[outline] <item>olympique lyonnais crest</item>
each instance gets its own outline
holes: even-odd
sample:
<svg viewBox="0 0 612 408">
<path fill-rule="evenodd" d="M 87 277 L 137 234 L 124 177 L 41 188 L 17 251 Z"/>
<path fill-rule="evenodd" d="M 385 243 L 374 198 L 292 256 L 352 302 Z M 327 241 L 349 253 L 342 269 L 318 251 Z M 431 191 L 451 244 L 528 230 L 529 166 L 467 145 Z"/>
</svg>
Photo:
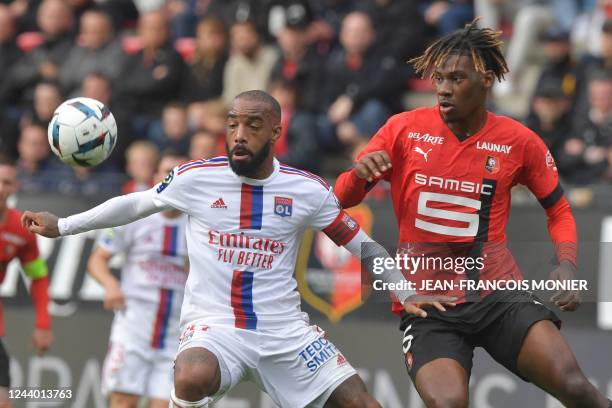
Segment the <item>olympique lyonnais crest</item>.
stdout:
<svg viewBox="0 0 612 408">
<path fill-rule="evenodd" d="M 315 232 L 308 230 L 305 234 L 299 251 L 296 269 L 296 277 L 301 295 L 308 304 L 323 313 L 333 322 L 338 322 L 348 313 L 362 306 L 363 296 L 370 293 L 362 287 L 360 260 L 343 247 L 339 247 L 322 232 Z M 364 231 L 370 235 L 373 223 L 373 215 L 369 207 L 365 203 L 356 207 L 346 210 L 352 218 L 348 227 L 357 228 L 358 223 Z"/>
<path fill-rule="evenodd" d="M 275 196 L 274 199 L 274 213 L 282 217 L 287 217 L 292 215 L 292 204 L 293 200 L 291 198 Z"/>
<path fill-rule="evenodd" d="M 489 173 L 493 174 L 497 173 L 500 169 L 500 163 L 498 158 L 494 156 L 487 156 L 486 162 L 485 164 L 485 168 Z"/>
</svg>

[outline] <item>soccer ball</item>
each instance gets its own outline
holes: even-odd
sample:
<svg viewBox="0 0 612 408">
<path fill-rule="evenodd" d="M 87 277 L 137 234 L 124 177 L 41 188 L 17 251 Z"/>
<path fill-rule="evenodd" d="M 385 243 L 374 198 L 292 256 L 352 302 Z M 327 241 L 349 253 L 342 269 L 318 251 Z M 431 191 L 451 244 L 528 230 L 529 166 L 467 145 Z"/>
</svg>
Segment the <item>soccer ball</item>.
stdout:
<svg viewBox="0 0 612 408">
<path fill-rule="evenodd" d="M 78 97 L 63 102 L 55 111 L 48 127 L 48 139 L 52 152 L 66 164 L 87 167 L 96 166 L 105 160 L 111 153 L 116 143 L 117 135 L 117 128 L 115 119 L 109 109 L 102 103 L 94 99 L 82 97 Z"/>
</svg>

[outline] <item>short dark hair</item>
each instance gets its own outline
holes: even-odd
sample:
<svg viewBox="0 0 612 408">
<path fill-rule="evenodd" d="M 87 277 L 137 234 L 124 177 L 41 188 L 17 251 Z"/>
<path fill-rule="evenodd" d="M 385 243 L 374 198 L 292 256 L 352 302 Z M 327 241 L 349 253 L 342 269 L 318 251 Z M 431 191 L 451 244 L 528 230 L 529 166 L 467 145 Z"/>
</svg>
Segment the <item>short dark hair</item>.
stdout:
<svg viewBox="0 0 612 408">
<path fill-rule="evenodd" d="M 509 70 L 501 49 L 503 43 L 500 39 L 501 32 L 488 28 L 477 28 L 478 17 L 462 29 L 458 30 L 439 39 L 429 46 L 421 56 L 412 59 L 408 62 L 413 64 L 417 73 L 423 76 L 427 75 L 432 76 L 435 68 L 439 66 L 451 55 L 466 55 L 470 56 L 477 72 L 484 73 L 489 70 L 493 72 L 497 79 L 501 81 Z"/>
<path fill-rule="evenodd" d="M 281 116 L 281 108 L 279 102 L 273 97 L 265 91 L 257 90 L 248 90 L 250 91 L 245 91 L 237 95 L 233 100 L 242 99 L 247 99 L 260 102 L 266 103 L 270 107 L 273 112 L 280 120 Z"/>
<path fill-rule="evenodd" d="M 10 156 L 2 152 L 0 152 L 0 165 L 10 166 L 12 167 L 16 167 L 16 160 Z"/>
</svg>

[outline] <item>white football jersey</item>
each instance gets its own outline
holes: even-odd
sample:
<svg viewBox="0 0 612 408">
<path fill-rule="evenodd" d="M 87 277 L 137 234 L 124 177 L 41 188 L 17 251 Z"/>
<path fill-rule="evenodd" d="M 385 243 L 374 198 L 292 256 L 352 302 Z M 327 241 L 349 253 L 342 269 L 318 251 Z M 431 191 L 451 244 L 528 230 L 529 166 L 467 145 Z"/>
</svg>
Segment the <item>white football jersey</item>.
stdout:
<svg viewBox="0 0 612 408">
<path fill-rule="evenodd" d="M 274 159 L 274 171 L 267 179 L 259 180 L 238 176 L 231 170 L 227 157 L 219 157 L 211 159 L 191 161 L 175 168 L 164 181 L 156 186 L 156 200 L 188 214 L 187 241 L 190 268 L 181 315 L 181 325 L 197 322 L 226 325 L 250 330 L 278 327 L 297 319 L 307 320 L 307 316 L 301 312 L 299 295 L 293 274 L 302 234 L 306 228 L 324 229 L 336 243 L 345 244 L 358 232 L 359 226 L 340 207 L 331 188 L 323 179 L 310 173 L 283 165 Z"/>
<path fill-rule="evenodd" d="M 98 240 L 99 246 L 114 254 L 125 253 L 125 260 L 121 272 L 121 287 L 126 297 L 155 303 L 169 301 L 163 297 L 172 297 L 172 304 L 182 301 L 183 294 L 188 272 L 188 263 L 185 236 L 187 221 L 187 216 L 183 214 L 176 218 L 169 218 L 157 213 L 133 223 L 103 231 Z"/>
</svg>

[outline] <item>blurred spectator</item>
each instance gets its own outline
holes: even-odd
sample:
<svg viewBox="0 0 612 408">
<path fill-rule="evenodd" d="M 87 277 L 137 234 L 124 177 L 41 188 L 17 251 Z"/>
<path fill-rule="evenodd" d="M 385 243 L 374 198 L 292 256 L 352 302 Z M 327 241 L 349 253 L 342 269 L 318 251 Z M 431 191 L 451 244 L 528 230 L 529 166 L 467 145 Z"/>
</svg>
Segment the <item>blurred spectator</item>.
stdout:
<svg viewBox="0 0 612 408">
<path fill-rule="evenodd" d="M 596 4 L 593 9 L 581 15 L 573 22 L 572 31 L 572 40 L 574 44 L 574 48 L 580 53 L 585 53 L 593 56 L 597 56 L 601 55 L 601 42 L 602 28 L 606 20 L 612 19 L 612 0 L 596 0 Z"/>
<path fill-rule="evenodd" d="M 554 84 L 559 87 L 559 92 L 570 99 L 573 105 L 577 90 L 577 83 L 579 79 L 578 68 L 571 54 L 571 45 L 569 36 L 569 32 L 565 31 L 558 27 L 553 27 L 546 32 L 542 37 L 544 44 L 543 52 L 546 58 L 546 62 L 542 69 L 536 86 L 536 90 L 543 86 L 547 87 L 546 83 Z"/>
<path fill-rule="evenodd" d="M 34 99 L 32 109 L 28 111 L 22 116 L 21 121 L 22 124 L 30 124 L 40 126 L 46 128 L 53 116 L 54 111 L 63 102 L 63 96 L 59 84 L 54 81 L 41 81 L 36 86 L 34 90 Z"/>
<path fill-rule="evenodd" d="M 600 71 L 589 79 L 588 85 L 589 103 L 588 114 L 580 120 L 576 122 L 570 138 L 566 142 L 558 157 L 558 165 L 560 174 L 571 183 L 579 185 L 597 182 L 604 175 L 610 180 L 609 167 L 611 156 L 612 128 L 612 77 L 609 71 Z"/>
<path fill-rule="evenodd" d="M 467 23 L 471 21 L 474 17 L 474 8 L 471 0 L 425 0 L 423 3 L 423 16 L 426 23 L 430 26 L 435 28 L 438 35 L 443 36 L 463 27 Z"/>
<path fill-rule="evenodd" d="M 33 192 L 52 191 L 56 189 L 59 183 L 66 175 L 69 169 L 53 156 L 49 147 L 46 128 L 35 125 L 27 125 L 22 128 L 18 144 L 19 159 L 17 165 L 20 184 L 20 190 L 26 192 Z"/>
<path fill-rule="evenodd" d="M 65 93 L 72 97 L 76 95 L 79 86 L 86 75 L 93 72 L 101 73 L 113 81 L 117 78 L 125 59 L 124 55 L 118 42 L 112 40 L 114 35 L 110 17 L 102 11 L 92 10 L 84 13 L 81 17 L 78 45 L 72 48 L 65 62 L 62 66 L 59 73 L 59 79 Z"/>
<path fill-rule="evenodd" d="M 151 131 L 148 138 L 151 141 L 158 147 L 159 151 L 163 151 L 169 149 L 177 152 L 182 155 L 187 155 L 189 148 L 191 134 L 189 130 L 187 111 L 186 107 L 180 103 L 170 103 L 164 107 L 161 122 L 154 123 L 151 127 Z"/>
<path fill-rule="evenodd" d="M 313 112 L 320 111 L 319 101 L 320 93 L 319 85 L 323 82 L 323 61 L 317 54 L 314 48 L 308 46 L 306 32 L 306 21 L 296 21 L 294 25 L 288 25 L 278 33 L 278 40 L 281 51 L 281 55 L 274 67 L 271 74 L 271 80 L 282 79 L 293 82 L 298 88 L 298 92 L 301 96 L 299 104 L 301 108 Z"/>
<path fill-rule="evenodd" d="M 233 23 L 230 33 L 231 39 L 231 55 L 225 67 L 224 73 L 223 90 L 223 98 L 229 106 L 235 96 L 241 92 L 248 90 L 256 89 L 263 90 L 267 89 L 270 75 L 273 67 L 277 59 L 277 52 L 273 47 L 262 45 L 259 34 L 254 23 L 250 21 Z"/>
<path fill-rule="evenodd" d="M 338 38 L 343 20 L 347 15 L 355 10 L 359 3 L 357 0 L 316 0 L 312 2 L 315 16 L 314 17 L 315 21 L 308 26 L 308 33 L 309 43 L 313 44 L 317 43 L 317 48 L 326 52 L 336 47 Z M 411 0 L 401 0 L 405 2 Z"/>
<path fill-rule="evenodd" d="M 325 116 L 320 120 L 320 129 L 323 145 L 327 147 L 337 147 L 337 143 L 347 146 L 353 146 L 362 138 L 370 138 L 386 120 L 392 111 L 401 110 L 402 75 L 395 59 L 386 54 L 386 50 L 373 46 L 376 35 L 369 16 L 362 12 L 352 12 L 344 18 L 340 39 L 342 48 L 334 52 L 330 57 L 325 70 L 325 82 L 323 90 L 323 104 L 326 108 Z"/>
<path fill-rule="evenodd" d="M 19 136 L 19 127 L 17 121 L 7 115 L 6 111 L 3 108 L 0 112 L 0 154 L 5 154 L 13 158 L 17 157 L 18 153 L 17 148 L 17 143 Z"/>
<path fill-rule="evenodd" d="M 306 29 L 313 21 L 313 10 L 309 0 L 272 0 L 267 3 L 265 14 L 265 19 L 267 30 L 267 34 L 271 40 L 278 37 L 281 31 L 287 27 L 300 27 Z"/>
<path fill-rule="evenodd" d="M 223 74 L 227 60 L 228 44 L 226 29 L 222 21 L 215 17 L 209 17 L 204 19 L 198 24 L 196 42 L 197 46 L 193 63 L 190 65 L 189 70 L 190 75 L 189 80 L 185 82 L 186 93 L 186 97 L 189 101 L 206 100 L 216 98 L 221 96 L 223 92 Z"/>
<path fill-rule="evenodd" d="M 136 135 L 132 127 L 130 113 L 121 109 L 115 109 L 112 92 L 111 80 L 102 73 L 93 72 L 86 75 L 83 79 L 81 84 L 80 95 L 100 101 L 110 109 L 116 121 L 118 132 L 115 148 L 107 160 L 117 168 L 121 169 L 125 168 L 125 153 L 126 149 L 135 139 L 144 138 L 145 135 Z"/>
<path fill-rule="evenodd" d="M 15 39 L 16 31 L 16 22 L 10 9 L 7 5 L 0 4 L 0 79 L 5 80 L 11 67 L 22 57 L 22 53 L 17 44 Z"/>
<path fill-rule="evenodd" d="M 424 50 L 427 40 L 426 36 L 427 30 L 423 16 L 419 12 L 418 7 L 419 5 L 418 0 L 367 0 L 363 8 L 372 17 L 373 25 L 377 29 L 376 47 L 383 47 L 401 63 L 417 56 Z"/>
<path fill-rule="evenodd" d="M 525 125 L 532 130 L 542 138 L 555 158 L 557 158 L 559 150 L 561 149 L 571 129 L 572 124 L 570 112 L 571 104 L 571 96 L 565 93 L 562 86 L 563 78 L 549 77 L 542 77 L 536 89 L 532 102 L 531 111 L 525 121 Z"/>
<path fill-rule="evenodd" d="M 61 65 L 65 61 L 72 46 L 72 39 L 70 34 L 73 24 L 72 12 L 66 2 L 62 0 L 44 0 L 38 10 L 38 23 L 44 38 L 43 43 L 38 46 L 14 65 L 5 81 L 1 94 L 3 100 L 15 103 L 23 99 L 27 102 L 32 101 L 32 93 L 36 83 L 42 80 L 55 80 L 58 75 L 58 71 Z"/>
<path fill-rule="evenodd" d="M 188 157 L 192 160 L 201 159 L 208 159 L 219 155 L 219 141 L 216 135 L 210 132 L 203 130 L 199 130 L 192 136 L 190 144 Z"/>
<path fill-rule="evenodd" d="M 284 80 L 278 80 L 271 84 L 269 92 L 279 103 L 281 107 L 281 135 L 275 145 L 276 155 L 281 162 L 316 173 L 319 169 L 321 153 L 318 147 L 316 118 L 313 114 L 300 110 L 297 104 L 298 98 L 298 90 L 295 84 Z"/>
<path fill-rule="evenodd" d="M 139 24 L 139 36 L 143 49 L 129 57 L 120 74 L 121 80 L 117 82 L 115 89 L 116 101 L 120 109 L 124 109 L 134 115 L 132 119 L 135 130 L 140 134 L 146 134 L 150 123 L 154 119 L 161 113 L 163 106 L 178 97 L 185 68 L 182 58 L 174 49 L 169 40 L 169 32 L 167 20 L 163 13 L 158 11 L 145 14 L 140 17 Z"/>
<path fill-rule="evenodd" d="M 126 151 L 126 170 L 127 174 L 131 179 L 123 185 L 122 190 L 124 194 L 146 190 L 154 186 L 154 177 L 159 157 L 159 151 L 153 143 L 146 141 L 136 141 L 130 145 Z"/>
</svg>

